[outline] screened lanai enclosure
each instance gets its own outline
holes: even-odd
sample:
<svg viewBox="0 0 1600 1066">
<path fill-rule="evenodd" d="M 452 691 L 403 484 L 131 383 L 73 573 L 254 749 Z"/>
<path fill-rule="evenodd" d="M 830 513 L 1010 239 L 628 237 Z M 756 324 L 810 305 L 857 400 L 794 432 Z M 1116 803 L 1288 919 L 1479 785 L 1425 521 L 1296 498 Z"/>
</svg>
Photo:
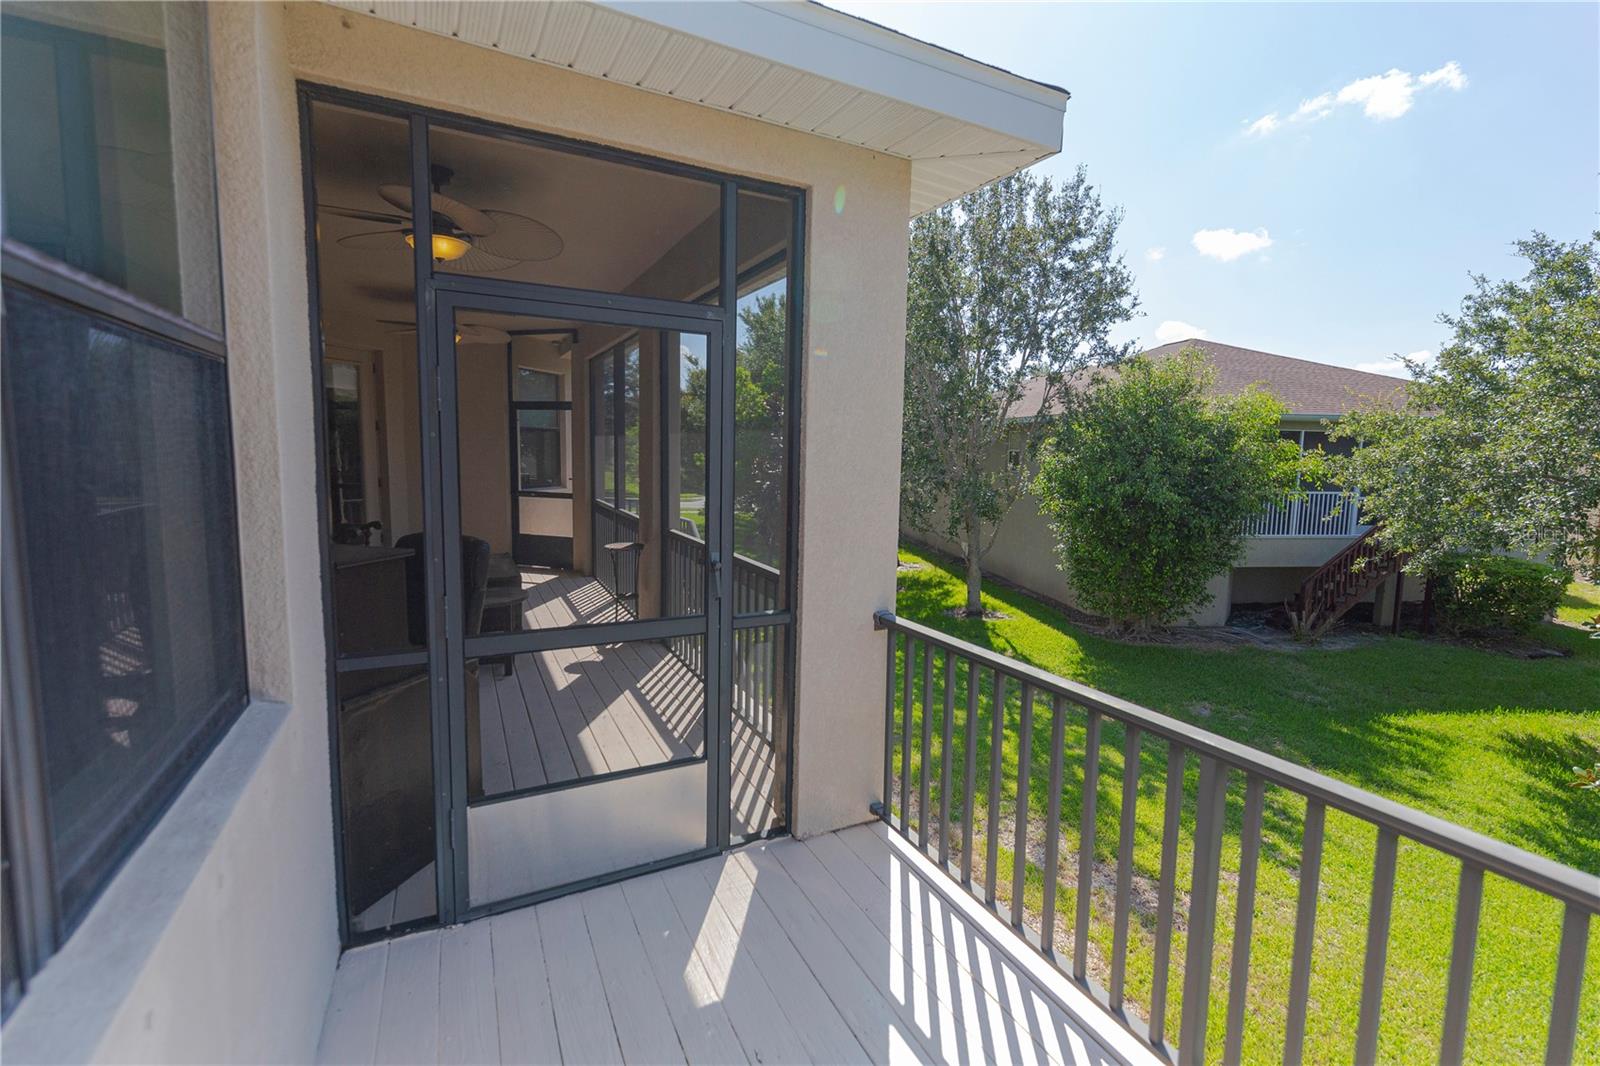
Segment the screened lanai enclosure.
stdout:
<svg viewBox="0 0 1600 1066">
<path fill-rule="evenodd" d="M 792 685 L 795 342 L 800 271 L 800 199 L 789 190 L 330 91 L 302 89 L 319 350 L 322 492 L 345 942 L 352 943 L 409 927 L 476 917 L 762 837 L 787 826 Z"/>
</svg>

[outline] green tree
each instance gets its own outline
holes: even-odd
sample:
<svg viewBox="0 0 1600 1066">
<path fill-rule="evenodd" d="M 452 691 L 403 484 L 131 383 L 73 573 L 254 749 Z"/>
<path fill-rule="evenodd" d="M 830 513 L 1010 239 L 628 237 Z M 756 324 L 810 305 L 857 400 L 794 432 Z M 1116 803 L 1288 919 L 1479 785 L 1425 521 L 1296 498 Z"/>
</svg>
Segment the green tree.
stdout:
<svg viewBox="0 0 1600 1066">
<path fill-rule="evenodd" d="M 1029 465 L 1058 411 L 1071 400 L 1067 384 L 1088 367 L 1114 362 L 1133 350 L 1110 342 L 1109 329 L 1134 315 L 1137 305 L 1132 276 L 1114 246 L 1121 212 L 1105 208 L 1082 168 L 1059 186 L 1024 172 L 997 181 L 913 222 L 910 240 L 901 507 L 903 519 L 916 530 L 939 530 L 961 546 L 965 561 L 968 614 L 979 614 L 982 565 L 1000 523 L 1027 485 Z M 1011 440 L 1026 460 L 1015 464 L 993 462 L 1001 439 Z M 1027 411 L 1019 411 L 1026 385 L 1036 379 Z M 1038 416 L 1012 422 L 1013 413 Z"/>
<path fill-rule="evenodd" d="M 734 551 L 769 565 L 781 565 L 787 530 L 786 444 L 788 391 L 787 303 L 783 281 L 742 297 L 737 307 L 738 327 L 734 373 Z M 680 418 L 683 432 L 693 440 L 704 440 L 708 391 L 707 368 L 696 358 L 688 355 Z M 703 452 L 685 449 L 685 490 L 706 491 Z"/>
<path fill-rule="evenodd" d="M 1246 524 L 1268 502 L 1296 492 L 1299 480 L 1320 480 L 1321 453 L 1302 456 L 1296 443 L 1282 439 L 1277 428 L 1285 408 L 1269 394 L 1254 390 L 1224 399 L 1208 396 L 1211 374 L 1200 351 L 1188 349 L 1176 356 L 1156 361 L 1140 357 L 1124 363 L 1110 375 L 1098 375 L 1042 451 L 1034 491 L 1056 535 L 1058 555 L 1083 608 L 1108 617 L 1117 628 L 1143 631 L 1169 622 L 1209 601 L 1207 582 L 1242 556 Z"/>
<path fill-rule="evenodd" d="M 786 444 L 789 363 L 787 300 L 781 284 L 772 291 L 758 291 L 740 300 L 738 309 L 739 329 L 735 375 L 734 507 L 735 511 L 735 551 L 769 565 L 780 566 L 788 530 Z"/>
<path fill-rule="evenodd" d="M 1332 432 L 1365 444 L 1336 465 L 1338 480 L 1361 488 L 1364 510 L 1382 523 L 1376 536 L 1413 557 L 1408 568 L 1420 572 L 1436 569 L 1452 552 L 1483 553 L 1508 549 L 1547 556 L 1562 566 L 1593 559 L 1600 550 L 1600 318 L 1600 232 L 1585 241 L 1562 243 L 1538 233 L 1514 246 L 1530 266 L 1523 280 L 1494 282 L 1477 274 L 1458 315 L 1439 318 L 1454 334 L 1433 365 L 1410 364 L 1414 382 L 1400 410 L 1370 409 L 1345 417 Z"/>
</svg>

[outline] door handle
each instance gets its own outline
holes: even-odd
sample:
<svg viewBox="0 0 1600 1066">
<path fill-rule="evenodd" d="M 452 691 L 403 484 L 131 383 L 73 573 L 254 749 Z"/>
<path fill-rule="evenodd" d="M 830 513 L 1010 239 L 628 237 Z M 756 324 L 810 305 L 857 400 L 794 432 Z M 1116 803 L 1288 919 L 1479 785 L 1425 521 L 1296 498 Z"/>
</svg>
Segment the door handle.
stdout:
<svg viewBox="0 0 1600 1066">
<path fill-rule="evenodd" d="M 721 581 L 722 563 L 720 553 L 713 551 L 708 554 L 708 563 L 712 580 L 712 589 L 714 598 L 721 600 Z"/>
</svg>

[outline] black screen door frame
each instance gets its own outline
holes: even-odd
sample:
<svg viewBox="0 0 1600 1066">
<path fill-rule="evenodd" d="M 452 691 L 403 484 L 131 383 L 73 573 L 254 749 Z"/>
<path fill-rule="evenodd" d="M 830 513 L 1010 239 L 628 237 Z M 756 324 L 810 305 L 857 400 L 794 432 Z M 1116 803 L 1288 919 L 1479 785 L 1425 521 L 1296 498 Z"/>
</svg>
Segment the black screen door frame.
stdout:
<svg viewBox="0 0 1600 1066">
<path fill-rule="evenodd" d="M 429 573 L 441 573 L 442 581 L 428 591 L 441 615 L 443 646 L 432 662 L 438 841 L 438 914 L 441 925 L 482 916 L 640 873 L 649 868 L 716 854 L 730 845 L 731 739 L 733 607 L 732 568 L 720 565 L 733 541 L 733 356 L 718 308 L 712 314 L 666 313 L 653 307 L 627 306 L 632 300 L 475 277 L 436 276 L 427 280 L 427 301 L 433 319 L 425 365 L 430 365 L 438 417 L 429 422 L 423 443 L 425 475 L 435 482 L 424 491 L 435 499 L 439 537 L 431 542 Z M 448 592 L 462 588 L 462 555 L 443 546 L 459 544 L 462 534 L 458 437 L 456 318 L 458 311 L 477 311 L 618 327 L 705 335 L 707 351 L 707 565 L 704 615 L 603 622 L 568 627 L 466 637 L 462 597 Z M 667 860 L 610 872 L 578 882 L 476 905 L 469 896 L 466 664 L 467 660 L 597 644 L 703 636 L 706 649 L 705 759 L 707 763 L 706 847 Z"/>
</svg>

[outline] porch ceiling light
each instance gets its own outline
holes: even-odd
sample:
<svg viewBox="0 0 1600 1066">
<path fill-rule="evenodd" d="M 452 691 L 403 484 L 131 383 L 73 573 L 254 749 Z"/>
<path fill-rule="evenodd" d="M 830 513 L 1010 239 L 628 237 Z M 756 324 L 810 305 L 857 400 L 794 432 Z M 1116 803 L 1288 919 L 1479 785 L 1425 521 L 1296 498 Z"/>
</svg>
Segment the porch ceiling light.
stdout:
<svg viewBox="0 0 1600 1066">
<path fill-rule="evenodd" d="M 460 259 L 473 249 L 470 238 L 435 231 L 431 237 L 432 257 L 436 262 L 446 262 Z M 403 236 L 408 247 L 415 248 L 415 236 L 411 230 L 405 230 Z"/>
</svg>

